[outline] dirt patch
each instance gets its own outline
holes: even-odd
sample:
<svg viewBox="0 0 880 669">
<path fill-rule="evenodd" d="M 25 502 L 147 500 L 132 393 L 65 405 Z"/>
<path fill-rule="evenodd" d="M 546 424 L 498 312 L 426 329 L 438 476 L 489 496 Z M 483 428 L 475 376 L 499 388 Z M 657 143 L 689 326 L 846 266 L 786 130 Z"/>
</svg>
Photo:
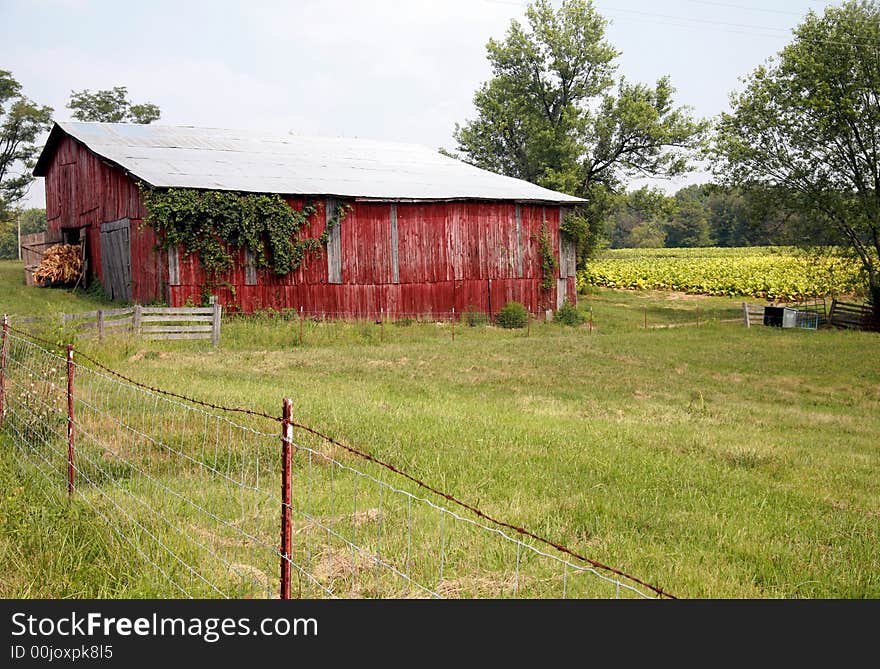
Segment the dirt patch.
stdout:
<svg viewBox="0 0 880 669">
<path fill-rule="evenodd" d="M 173 357 L 173 353 L 161 351 L 159 352 L 141 349 L 128 358 L 128 362 L 137 362 L 146 359 L 169 359 Z"/>
<path fill-rule="evenodd" d="M 342 579 L 349 579 L 357 574 L 375 566 L 376 561 L 373 555 L 361 551 L 346 549 L 335 549 L 327 548 L 317 555 L 317 563 L 313 570 L 314 577 L 321 582 L 325 582 Z"/>
<path fill-rule="evenodd" d="M 259 569 L 250 565 L 242 563 L 231 563 L 228 570 L 237 577 L 254 585 L 264 592 L 270 591 L 274 586 L 269 577 L 266 573 Z"/>
<path fill-rule="evenodd" d="M 669 301 L 700 301 L 705 299 L 708 295 L 687 293 L 672 291 L 668 293 L 664 292 L 665 299 Z"/>
<path fill-rule="evenodd" d="M 833 509 L 841 511 L 853 512 L 867 516 L 869 518 L 880 518 L 880 511 L 867 510 L 852 506 L 844 502 L 836 500 L 831 500 L 830 504 Z"/>
<path fill-rule="evenodd" d="M 533 580 L 520 575 L 518 579 L 514 573 L 506 576 L 493 577 L 487 576 L 469 576 L 453 579 L 445 579 L 440 582 L 436 589 L 437 594 L 444 599 L 469 598 L 499 598 L 505 596 L 512 596 L 517 589 L 521 591 L 528 581 Z"/>
<path fill-rule="evenodd" d="M 378 522 L 380 516 L 378 508 L 369 508 L 355 513 L 336 517 L 327 517 L 310 520 L 297 524 L 293 530 L 295 534 L 306 533 L 315 530 L 324 530 L 324 528 L 335 525 L 342 525 L 358 527 L 366 524 Z"/>
<path fill-rule="evenodd" d="M 239 538 L 235 538 L 222 535 L 205 528 L 194 525 L 190 525 L 190 529 L 192 533 L 211 543 L 213 546 L 226 547 L 241 547 L 249 545 L 254 542 L 246 537 Z"/>
</svg>

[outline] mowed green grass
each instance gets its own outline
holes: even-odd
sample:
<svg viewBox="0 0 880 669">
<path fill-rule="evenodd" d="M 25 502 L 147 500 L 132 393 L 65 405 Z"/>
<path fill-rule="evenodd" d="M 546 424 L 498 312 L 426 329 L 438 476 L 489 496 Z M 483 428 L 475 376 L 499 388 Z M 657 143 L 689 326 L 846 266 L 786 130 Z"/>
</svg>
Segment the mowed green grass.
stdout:
<svg viewBox="0 0 880 669">
<path fill-rule="evenodd" d="M 25 286 L 23 265 L 20 261 L 0 260 L 0 314 L 7 313 L 14 316 L 53 315 L 60 313 L 74 313 L 83 312 L 103 307 L 108 308 L 113 305 L 89 295 L 82 288 L 75 291 L 59 288 L 35 288 Z"/>
<path fill-rule="evenodd" d="M 880 597 L 880 387 L 880 337 L 875 334 L 828 331 L 788 331 L 718 321 L 738 316 L 739 302 L 723 298 L 698 298 L 662 293 L 598 290 L 581 298 L 580 308 L 593 311 L 593 330 L 534 323 L 530 333 L 458 326 L 454 343 L 449 324 L 332 324 L 305 322 L 300 345 L 298 321 L 271 317 L 225 321 L 220 350 L 203 343 L 80 340 L 77 346 L 134 378 L 221 404 L 246 406 L 277 414 L 284 396 L 293 398 L 296 419 L 370 453 L 506 521 L 523 526 L 601 562 L 623 569 L 680 597 Z M 3 558 L 12 567 L 0 583 L 3 596 L 138 596 L 156 591 L 125 575 L 133 571 L 101 524 L 21 521 L 35 514 L 89 513 L 54 496 L 42 512 L 29 499 L 34 483 L 10 465 L 11 452 L 4 448 L 5 465 L 21 481 L 4 517 Z M 80 579 L 73 583 L 64 561 L 47 556 L 48 545 L 34 538 L 48 527 L 60 527 Z M 42 566 L 39 582 L 24 575 L 35 563 Z M 698 320 L 701 326 L 651 327 Z"/>
</svg>

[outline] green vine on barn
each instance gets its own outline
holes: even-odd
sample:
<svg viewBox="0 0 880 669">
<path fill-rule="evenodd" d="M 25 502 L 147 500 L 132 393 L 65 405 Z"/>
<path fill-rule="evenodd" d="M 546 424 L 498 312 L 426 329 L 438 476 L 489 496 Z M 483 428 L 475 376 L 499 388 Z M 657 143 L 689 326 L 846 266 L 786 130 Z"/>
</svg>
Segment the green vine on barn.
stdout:
<svg viewBox="0 0 880 669">
<path fill-rule="evenodd" d="M 545 223 L 542 223 L 540 235 L 538 238 L 539 250 L 541 259 L 542 275 L 541 287 L 544 291 L 548 291 L 553 288 L 559 264 L 553 252 L 551 239 Z"/>
<path fill-rule="evenodd" d="M 208 275 L 215 278 L 232 266 L 234 252 L 245 248 L 252 254 L 255 266 L 260 269 L 269 268 L 278 277 L 299 269 L 309 253 L 321 253 L 333 228 L 341 223 L 351 207 L 345 204 L 338 205 L 319 238 L 298 239 L 298 234 L 317 209 L 310 202 L 300 210 L 293 209 L 280 195 L 259 194 L 177 188 L 160 190 L 139 184 L 147 214 L 144 222 L 155 230 L 163 249 L 181 247 L 187 255 L 196 254 Z"/>
</svg>

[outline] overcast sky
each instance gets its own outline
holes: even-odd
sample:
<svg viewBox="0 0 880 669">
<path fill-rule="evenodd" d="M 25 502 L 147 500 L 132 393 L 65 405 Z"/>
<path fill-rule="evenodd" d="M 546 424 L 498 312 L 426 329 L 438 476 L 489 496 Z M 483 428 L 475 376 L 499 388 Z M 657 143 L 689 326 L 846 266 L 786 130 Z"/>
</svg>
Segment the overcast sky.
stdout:
<svg viewBox="0 0 880 669">
<path fill-rule="evenodd" d="M 502 39 L 512 19 L 523 19 L 524 4 L 515 0 L 292 0 L 288 2 L 211 2 L 96 0 L 0 0 L 0 69 L 10 69 L 31 99 L 53 107 L 58 121 L 71 118 L 65 106 L 71 91 L 127 86 L 132 101 L 158 104 L 163 124 L 275 130 L 299 134 L 371 138 L 453 148 L 453 126 L 473 116 L 472 94 L 490 75 L 484 47 L 490 37 Z M 728 94 L 738 87 L 740 79 L 790 41 L 791 31 L 809 10 L 836 3 L 814 0 L 600 0 L 594 4 L 609 21 L 608 38 L 620 52 L 619 73 L 634 81 L 654 82 L 659 76 L 670 75 L 680 104 L 690 105 L 698 116 L 713 117 L 727 108 Z M 42 183 L 34 185 L 26 206 L 44 206 Z M 688 182 L 708 180 L 705 174 L 663 185 L 670 192 Z"/>
</svg>

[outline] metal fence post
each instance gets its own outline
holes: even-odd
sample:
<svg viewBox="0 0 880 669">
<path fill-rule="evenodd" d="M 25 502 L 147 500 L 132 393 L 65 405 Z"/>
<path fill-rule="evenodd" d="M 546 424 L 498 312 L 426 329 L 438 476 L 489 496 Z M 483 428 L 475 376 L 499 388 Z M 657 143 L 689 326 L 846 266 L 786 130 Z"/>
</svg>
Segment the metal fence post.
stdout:
<svg viewBox="0 0 880 669">
<path fill-rule="evenodd" d="M 212 305 L 212 343 L 214 347 L 219 347 L 222 307 L 216 300 Z"/>
<path fill-rule="evenodd" d="M 2 428 L 5 404 L 5 375 L 8 341 L 8 333 L 9 319 L 8 315 L 4 314 L 2 330 L 2 345 L 0 345 L 0 428 Z"/>
<path fill-rule="evenodd" d="M 290 599 L 291 533 L 291 453 L 293 437 L 292 416 L 292 401 L 285 397 L 283 401 L 282 420 L 282 491 L 280 547 L 280 599 Z"/>
<path fill-rule="evenodd" d="M 303 344 L 303 307 L 301 304 L 299 311 L 299 345 L 302 346 Z"/>
<path fill-rule="evenodd" d="M 74 456 L 75 434 L 74 411 L 74 350 L 72 345 L 67 345 L 67 393 L 68 417 L 67 426 L 68 448 L 68 495 L 72 496 L 74 492 Z"/>
</svg>

